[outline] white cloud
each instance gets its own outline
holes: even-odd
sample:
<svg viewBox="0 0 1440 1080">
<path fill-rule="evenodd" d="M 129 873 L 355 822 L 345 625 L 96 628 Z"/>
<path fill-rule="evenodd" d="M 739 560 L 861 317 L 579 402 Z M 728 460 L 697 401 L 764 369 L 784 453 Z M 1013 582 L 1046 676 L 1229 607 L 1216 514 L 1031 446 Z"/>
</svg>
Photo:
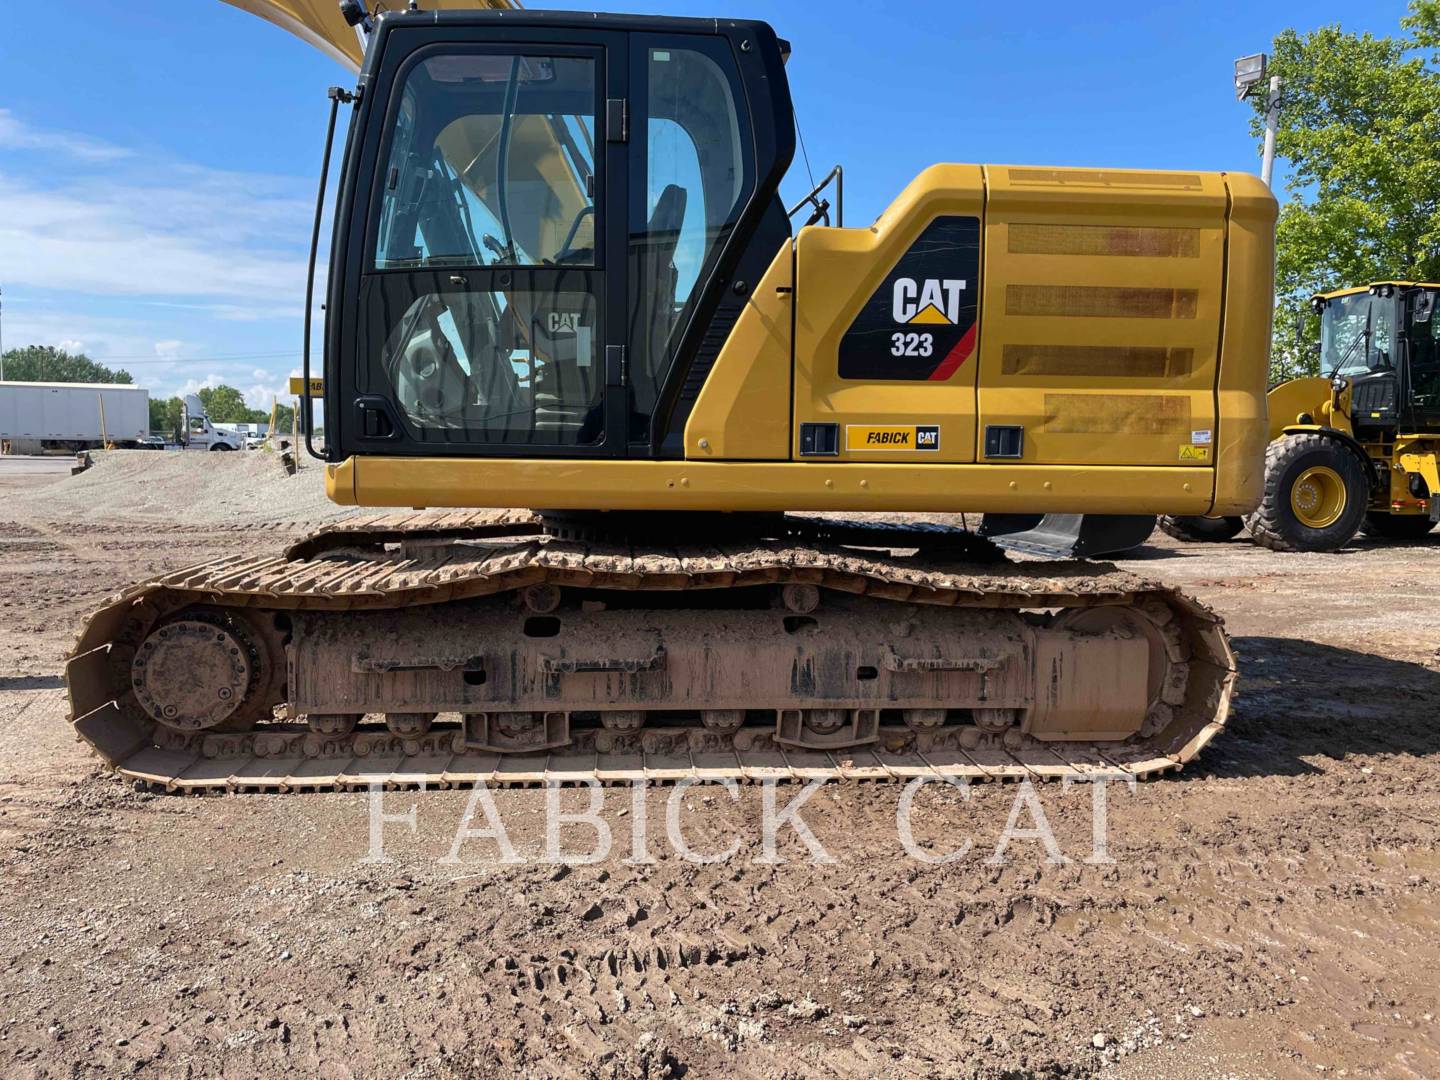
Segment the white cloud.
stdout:
<svg viewBox="0 0 1440 1080">
<path fill-rule="evenodd" d="M 9 110 L 0 109 L 0 274 L 6 293 L 5 344 L 58 344 L 130 371 L 136 382 L 162 397 L 224 382 L 256 396 L 254 407 L 267 408 L 270 394 L 284 386 L 283 372 L 299 354 L 306 260 L 313 203 L 313 178 L 208 168 L 147 149 L 142 153 L 88 136 L 30 126 Z"/>
<path fill-rule="evenodd" d="M 7 304 L 4 326 L 6 349 L 34 344 L 47 344 L 73 351 L 82 351 L 94 358 L 156 356 L 156 340 L 143 322 L 124 318 L 101 317 L 33 305 L 23 297 L 17 297 L 15 304 Z M 132 368 L 132 373 L 150 369 L 151 365 Z M 118 361 L 115 366 L 124 366 L 124 361 Z"/>
<path fill-rule="evenodd" d="M 186 303 L 233 320 L 259 320 L 301 310 L 311 217 L 310 179 L 210 168 L 149 153 L 141 155 L 87 137 L 29 127 L 7 110 L 0 110 L 0 147 L 8 150 L 0 176 L 0 267 L 4 267 L 5 285 Z"/>
<path fill-rule="evenodd" d="M 256 381 L 248 385 L 241 385 L 241 381 L 213 370 L 202 379 L 190 378 L 175 390 L 175 396 L 183 397 L 192 394 L 197 394 L 200 390 L 229 384 L 239 390 L 250 409 L 269 410 L 273 398 L 277 398 L 283 403 L 289 402 L 288 381 L 272 373 L 261 370 L 255 373 Z"/>
<path fill-rule="evenodd" d="M 0 149 L 56 152 L 72 157 L 94 162 L 111 162 L 130 157 L 133 151 L 88 136 L 65 132 L 35 129 L 16 118 L 11 110 L 0 108 Z"/>
<path fill-rule="evenodd" d="M 225 383 L 234 386 L 264 388 L 264 403 L 254 407 L 268 407 L 270 393 L 284 385 L 294 353 L 274 357 L 274 369 L 261 366 L 263 361 L 232 352 L 246 343 L 229 336 L 217 343 L 200 339 L 162 338 L 158 341 L 143 318 L 101 317 L 71 314 L 63 310 L 40 309 L 18 297 L 18 302 L 6 306 L 5 337 L 6 348 L 45 343 L 74 352 L 82 352 L 114 368 L 128 370 L 136 382 L 157 397 L 168 397 L 206 385 Z M 235 360 L 222 359 L 234 354 Z"/>
<path fill-rule="evenodd" d="M 101 192 L 78 187 L 43 190 L 0 175 L 0 264 L 5 267 L 6 284 L 105 295 L 136 295 L 214 298 L 264 318 L 277 298 L 285 298 L 292 307 L 303 294 L 305 267 L 304 258 L 254 246 L 241 219 L 255 209 L 240 211 L 233 229 L 215 225 L 214 218 L 226 212 L 223 198 L 210 207 L 208 215 L 193 206 L 187 215 L 171 215 L 148 203 L 149 191 L 118 183 Z"/>
<path fill-rule="evenodd" d="M 240 389 L 248 406 L 253 409 L 269 410 L 274 399 L 278 399 L 283 404 L 289 401 L 288 383 L 284 381 L 277 382 L 268 381 L 258 383 Z M 266 375 L 267 380 L 272 376 Z"/>
<path fill-rule="evenodd" d="M 212 372 L 200 380 L 190 379 L 183 383 L 176 392 L 178 396 L 183 396 L 197 393 L 202 389 L 208 389 L 218 387 L 226 382 L 220 374 Z"/>
</svg>

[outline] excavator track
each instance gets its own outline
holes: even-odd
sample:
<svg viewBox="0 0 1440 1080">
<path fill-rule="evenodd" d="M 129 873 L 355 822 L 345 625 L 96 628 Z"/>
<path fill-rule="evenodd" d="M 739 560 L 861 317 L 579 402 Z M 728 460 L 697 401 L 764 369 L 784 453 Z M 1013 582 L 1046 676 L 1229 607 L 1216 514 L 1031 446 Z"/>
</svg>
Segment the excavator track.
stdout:
<svg viewBox="0 0 1440 1080">
<path fill-rule="evenodd" d="M 122 777 L 173 792 L 260 792 L 705 779 L 902 781 L 918 776 L 1002 780 L 1147 776 L 1181 768 L 1224 727 L 1236 675 L 1221 619 L 1190 596 L 1099 563 L 1014 563 L 963 530 L 797 518 L 765 539 L 662 547 L 568 541 L 545 535 L 539 517 L 515 512 L 359 516 L 315 533 L 283 554 L 227 557 L 154 579 L 111 599 L 87 620 L 65 669 L 75 733 Z"/>
</svg>

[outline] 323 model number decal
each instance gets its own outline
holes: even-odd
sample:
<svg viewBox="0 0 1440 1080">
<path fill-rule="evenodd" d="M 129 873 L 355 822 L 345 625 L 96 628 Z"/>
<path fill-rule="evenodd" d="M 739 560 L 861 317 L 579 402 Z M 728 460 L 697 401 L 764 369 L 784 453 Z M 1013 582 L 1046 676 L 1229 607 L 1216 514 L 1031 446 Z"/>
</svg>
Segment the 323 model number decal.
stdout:
<svg viewBox="0 0 1440 1080">
<path fill-rule="evenodd" d="M 934 338 L 932 333 L 898 332 L 892 335 L 891 355 L 897 357 L 910 357 L 927 358 L 934 355 Z"/>
</svg>

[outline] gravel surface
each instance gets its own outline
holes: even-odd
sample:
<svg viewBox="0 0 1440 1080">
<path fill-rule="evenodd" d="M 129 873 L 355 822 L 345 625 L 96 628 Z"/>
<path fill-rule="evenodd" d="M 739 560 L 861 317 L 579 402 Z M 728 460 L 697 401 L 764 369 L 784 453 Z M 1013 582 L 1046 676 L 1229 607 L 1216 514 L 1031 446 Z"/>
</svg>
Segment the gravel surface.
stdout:
<svg viewBox="0 0 1440 1080">
<path fill-rule="evenodd" d="M 19 520 L 95 523 L 139 521 L 157 521 L 169 524 L 242 524 L 284 522 L 307 525 L 343 516 L 352 510 L 335 506 L 325 497 L 323 465 L 307 459 L 294 477 L 286 473 L 276 452 L 126 451 L 92 452 L 93 467 L 76 476 L 45 477 L 45 482 L 22 491 L 11 507 Z M 6 477 L 8 463 L 0 457 L 0 481 Z"/>
</svg>

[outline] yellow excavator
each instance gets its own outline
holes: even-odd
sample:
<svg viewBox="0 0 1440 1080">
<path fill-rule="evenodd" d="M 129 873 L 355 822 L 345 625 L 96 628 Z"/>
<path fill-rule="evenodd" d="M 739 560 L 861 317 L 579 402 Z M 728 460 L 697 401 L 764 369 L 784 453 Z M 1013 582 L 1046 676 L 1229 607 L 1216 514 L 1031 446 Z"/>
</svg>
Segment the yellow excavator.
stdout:
<svg viewBox="0 0 1440 1080">
<path fill-rule="evenodd" d="M 1419 540 L 1440 524 L 1440 341 L 1435 316 L 1440 284 L 1403 281 L 1386 281 L 1319 294 L 1311 301 L 1321 320 L 1320 368 L 1326 375 L 1288 380 L 1271 390 L 1268 400 L 1271 427 L 1264 492 L 1259 506 L 1247 520 L 1236 516 L 1162 518 L 1160 527 L 1174 537 L 1194 541 L 1221 541 L 1234 538 L 1247 523 L 1254 541 L 1278 551 L 1332 551 L 1344 546 L 1359 532 L 1376 539 Z"/>
<path fill-rule="evenodd" d="M 1027 517 L 1151 524 L 1151 516 L 1248 514 L 1262 495 L 1275 200 L 1253 176 L 1205 172 L 939 164 L 922 172 L 871 225 L 846 228 L 838 173 L 788 211 L 778 192 L 796 145 L 783 42 L 764 22 L 490 10 L 446 4 L 372 13 L 359 1 L 246 0 L 240 3 L 360 66 L 355 88 L 331 90 L 331 136 L 340 108 L 349 112 L 326 287 L 323 359 L 301 384 L 323 377 L 324 481 L 336 503 L 406 511 L 352 516 L 273 555 L 229 557 L 136 586 L 91 616 L 66 667 L 75 731 L 124 777 L 178 791 L 742 778 L 1087 777 L 1099 770 L 1143 776 L 1181 767 L 1223 727 L 1236 670 L 1220 618 L 1179 591 L 1096 564 L 1010 559 L 993 540 L 919 515 L 987 513 L 994 536 L 1045 549 Z"/>
</svg>

